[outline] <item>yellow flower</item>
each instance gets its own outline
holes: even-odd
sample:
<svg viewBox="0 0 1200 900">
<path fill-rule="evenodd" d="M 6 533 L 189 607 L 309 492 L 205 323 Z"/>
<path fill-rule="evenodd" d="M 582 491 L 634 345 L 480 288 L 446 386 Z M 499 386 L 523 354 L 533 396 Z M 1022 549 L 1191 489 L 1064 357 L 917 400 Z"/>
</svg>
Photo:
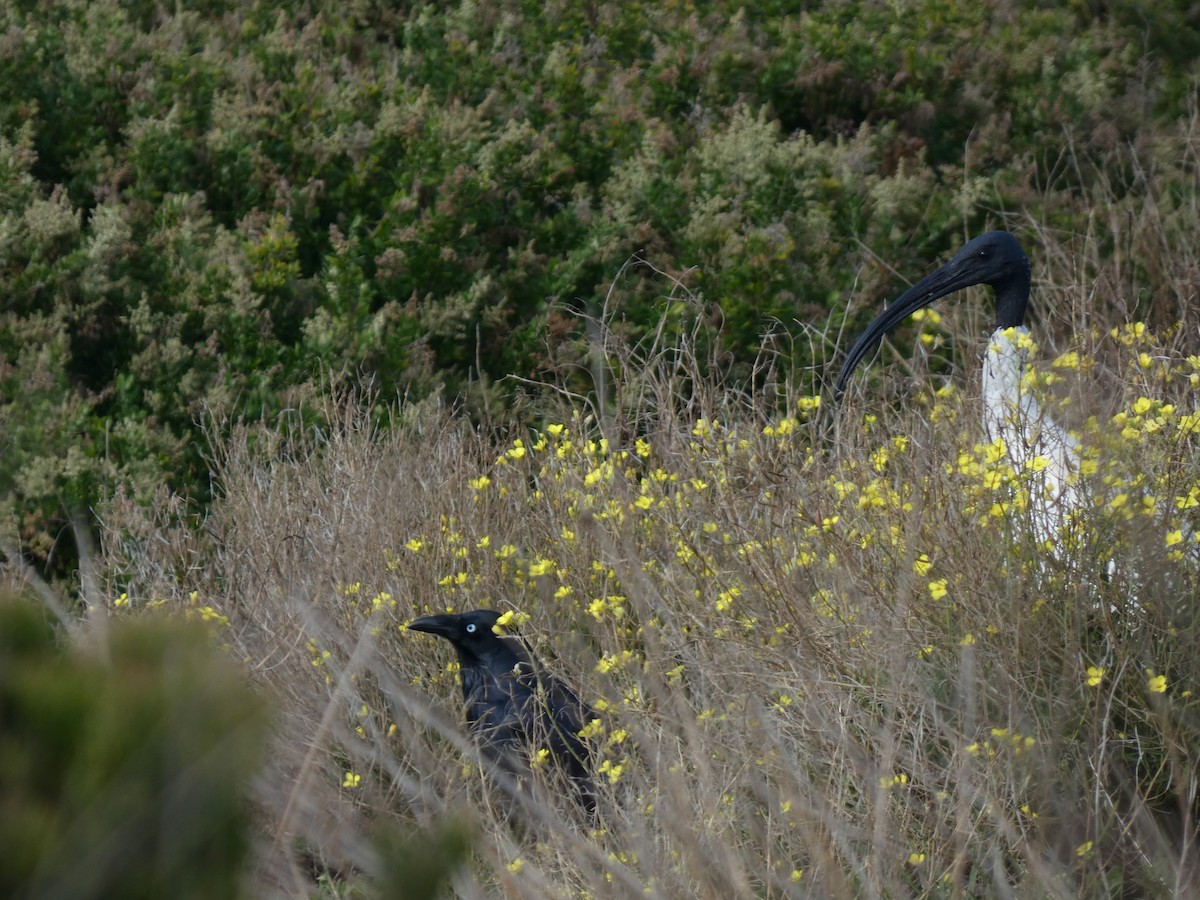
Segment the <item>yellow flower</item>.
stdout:
<svg viewBox="0 0 1200 900">
<path fill-rule="evenodd" d="M 932 599 L 939 600 L 945 597 L 948 593 L 947 586 L 947 580 L 943 578 L 928 582 L 928 589 Z"/>
<path fill-rule="evenodd" d="M 1028 460 L 1025 464 L 1025 467 L 1028 471 L 1035 472 L 1041 471 L 1051 465 L 1051 460 L 1047 457 L 1043 455 L 1037 455 Z"/>
<path fill-rule="evenodd" d="M 923 576 L 927 575 L 932 566 L 932 564 L 927 554 L 921 553 L 914 559 L 913 567 L 916 575 Z"/>
<path fill-rule="evenodd" d="M 529 613 L 525 612 L 518 612 L 515 610 L 508 610 L 501 614 L 494 625 L 492 625 L 492 630 L 498 635 L 503 636 L 505 628 L 518 628 L 529 620 Z"/>
<path fill-rule="evenodd" d="M 530 564 L 528 572 L 530 577 L 539 577 L 553 572 L 556 568 L 555 563 L 551 560 L 543 558 L 535 562 Z"/>
<path fill-rule="evenodd" d="M 717 611 L 724 612 L 728 610 L 732 604 L 735 598 L 739 596 L 741 592 L 737 586 L 734 586 L 729 589 L 721 592 L 716 600 L 715 605 Z"/>
<path fill-rule="evenodd" d="M 220 625 L 226 626 L 230 625 L 230 620 L 210 606 L 204 606 L 197 610 L 203 622 L 214 622 Z M 192 616 L 190 610 L 188 616 Z"/>
<path fill-rule="evenodd" d="M 624 769 L 624 764 L 614 764 L 608 759 L 604 760 L 599 768 L 599 772 L 607 776 L 610 783 L 616 783 L 622 776 Z"/>
<path fill-rule="evenodd" d="M 926 857 L 926 853 L 915 852 L 909 853 L 908 863 L 913 866 L 919 865 L 925 861 Z"/>
<path fill-rule="evenodd" d="M 1183 538 L 1182 529 L 1176 529 L 1166 534 L 1165 539 L 1166 546 L 1170 547 L 1182 542 Z"/>
<path fill-rule="evenodd" d="M 992 442 L 980 448 L 983 452 L 985 461 L 989 464 L 994 464 L 1002 460 L 1007 458 L 1007 446 L 1005 441 L 1002 437 L 998 437 Z"/>
<path fill-rule="evenodd" d="M 778 424 L 765 426 L 763 430 L 764 435 L 770 437 L 782 437 L 790 434 L 796 429 L 796 420 L 791 418 L 783 418 Z"/>
<path fill-rule="evenodd" d="M 1086 684 L 1091 687 L 1099 686 L 1102 682 L 1105 671 L 1104 667 L 1088 666 L 1086 672 Z"/>
<path fill-rule="evenodd" d="M 1151 669 L 1147 671 L 1148 676 L 1147 689 L 1153 693 L 1165 693 L 1167 686 L 1166 676 L 1162 675 L 1155 675 Z"/>
<path fill-rule="evenodd" d="M 997 490 L 1005 484 L 1004 472 L 999 469 L 989 469 L 984 474 L 982 481 L 985 488 L 991 491 Z"/>
<path fill-rule="evenodd" d="M 361 775 L 355 773 L 351 771 L 346 771 L 344 777 L 342 784 L 343 788 L 353 789 L 359 787 L 361 780 Z"/>
<path fill-rule="evenodd" d="M 798 399 L 798 406 L 801 411 L 810 411 L 819 408 L 821 403 L 821 397 L 817 395 L 802 397 Z"/>
</svg>

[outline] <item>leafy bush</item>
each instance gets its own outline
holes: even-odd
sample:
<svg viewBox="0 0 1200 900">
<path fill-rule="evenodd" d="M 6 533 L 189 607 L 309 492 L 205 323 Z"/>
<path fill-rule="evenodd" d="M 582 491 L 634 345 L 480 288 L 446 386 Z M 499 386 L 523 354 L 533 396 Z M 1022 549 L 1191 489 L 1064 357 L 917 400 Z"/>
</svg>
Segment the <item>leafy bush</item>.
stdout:
<svg viewBox="0 0 1200 900">
<path fill-rule="evenodd" d="M 521 379 L 577 370 L 573 391 L 592 391 L 584 316 L 615 308 L 632 338 L 657 328 L 666 299 L 653 270 L 684 278 L 700 303 L 677 305 L 669 327 L 686 335 L 697 317 L 716 325 L 710 357 L 732 356 L 744 381 L 765 341 L 775 355 L 775 374 L 804 383 L 833 352 L 831 334 L 854 298 L 854 320 L 896 288 L 892 271 L 917 271 L 996 217 L 1083 233 L 1100 202 L 1135 206 L 1176 196 L 1195 186 L 1174 144 L 1188 116 L 1195 24 L 1186 10 L 1027 4 L 1005 9 L 946 2 L 769 4 L 749 15 L 736 6 L 671 4 L 418 4 L 402 9 L 212 4 L 176 13 L 110 1 L 80 5 L 8 4 L 0 76 L 20 88 L 0 100 L 3 307 L 0 340 L 6 519 L 29 555 L 69 569 L 71 554 L 57 539 L 64 519 L 118 488 L 148 503 L 162 484 L 207 502 L 205 411 L 228 422 L 308 408 L 316 382 L 370 379 L 384 400 L 442 393 L 484 418 L 503 417 Z M 1131 276 L 1143 319 L 1154 320 L 1160 265 L 1137 257 Z M 613 280 L 635 254 L 651 264 Z"/>
<path fill-rule="evenodd" d="M 210 648 L 204 631 L 167 622 L 121 623 L 112 628 L 110 644 L 98 650 L 108 659 L 89 658 L 77 648 L 63 648 L 50 622 L 29 604 L 6 598 L 0 602 L 0 836 L 7 847 L 0 865 L 0 889 L 9 897 L 232 897 L 242 894 L 249 838 L 246 786 L 261 758 L 267 722 L 263 703 L 246 689 L 240 674 Z"/>
</svg>

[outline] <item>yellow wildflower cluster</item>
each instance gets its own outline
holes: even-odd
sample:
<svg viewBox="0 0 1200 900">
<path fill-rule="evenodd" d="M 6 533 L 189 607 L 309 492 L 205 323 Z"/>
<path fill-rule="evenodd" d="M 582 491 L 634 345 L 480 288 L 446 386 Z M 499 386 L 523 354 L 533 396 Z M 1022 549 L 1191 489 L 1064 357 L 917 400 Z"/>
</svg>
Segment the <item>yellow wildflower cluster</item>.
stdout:
<svg viewBox="0 0 1200 900">
<path fill-rule="evenodd" d="M 200 604 L 199 591 L 193 591 L 189 593 L 188 607 L 185 611 L 185 617 L 190 619 L 195 618 L 212 625 L 224 628 L 228 628 L 231 624 L 229 618 L 210 605 Z"/>
<path fill-rule="evenodd" d="M 1194 451 L 1200 420 L 1186 397 L 1157 390 L 1173 374 L 1181 388 L 1200 375 L 1200 359 L 1180 363 L 1155 350 L 1145 328 L 1113 335 L 1131 342 L 1126 367 L 1069 349 L 1025 382 L 1047 409 L 1059 409 L 1053 396 L 1094 371 L 1117 371 L 1134 387 L 1115 416 L 1068 417 L 1079 443 L 1078 508 L 1053 542 L 1024 540 L 1051 457 L 982 437 L 973 385 L 927 392 L 924 408 L 870 412 L 848 445 L 825 455 L 815 443 L 817 398 L 746 420 L 704 417 L 611 431 L 611 442 L 583 418 L 530 430 L 491 451 L 447 506 L 456 513 L 400 533 L 385 560 L 395 582 L 350 581 L 338 590 L 358 613 L 391 614 L 409 586 L 431 588 L 422 599 L 463 609 L 517 605 L 534 613 L 537 625 L 521 633 L 565 653 L 565 668 L 599 715 L 579 732 L 597 750 L 596 779 L 602 791 L 615 783 L 640 809 L 671 808 L 654 789 L 644 736 L 678 738 L 669 763 L 682 778 L 709 765 L 718 778 L 746 765 L 795 789 L 779 771 L 790 749 L 822 741 L 817 718 L 826 707 L 868 744 L 879 731 L 879 709 L 897 705 L 897 731 L 923 719 L 919 684 L 934 684 L 938 696 L 990 680 L 1003 653 L 1034 653 L 1062 633 L 1134 627 L 1110 610 L 1110 601 L 1139 577 L 1072 551 L 1110 552 L 1119 564 L 1131 521 L 1152 536 L 1135 549 L 1158 554 L 1145 569 L 1156 576 L 1160 562 L 1195 557 L 1200 485 L 1178 461 Z M 1147 648 L 1134 662 L 1094 643 L 1046 654 L 1067 662 L 1061 683 L 1085 714 L 1121 695 L 1134 694 L 1152 711 L 1174 711 L 1188 686 L 1175 656 L 1153 642 L 1169 640 L 1171 612 L 1147 607 Z M 994 702 L 1009 686 L 996 682 L 981 690 L 978 716 L 950 739 L 963 763 L 986 770 L 986 780 L 1031 772 L 1047 731 L 1035 712 Z M 858 770 L 838 785 L 843 796 L 878 796 L 882 808 L 907 807 L 918 784 L 938 803 L 946 802 L 916 739 L 900 768 Z M 932 883 L 944 855 L 934 839 L 914 828 L 889 845 L 891 864 Z M 1036 815 L 1021 799 L 1042 797 L 1017 781 L 994 809 L 1024 829 Z M 782 842 L 801 815 L 802 802 L 785 799 L 761 811 Z M 736 775 L 711 796 L 723 815 L 737 816 L 750 805 Z M 793 848 L 776 874 L 799 879 L 806 856 Z M 310 645 L 313 667 L 328 677 L 329 655 Z M 496 626 L 505 635 L 521 625 L 521 615 L 509 611 Z M 1062 558 L 1040 566 L 1036 552 L 1051 542 Z M 976 729 L 975 722 L 1008 722 L 1016 714 L 1022 725 Z M 549 765 L 547 748 L 533 747 L 531 765 Z M 760 747 L 737 742 L 744 734 L 771 736 Z M 930 314 L 921 326 L 935 341 L 939 319 Z M 449 690 L 454 664 L 432 678 Z M 900 435 L 889 424 L 903 416 L 912 427 Z"/>
<path fill-rule="evenodd" d="M 1019 756 L 1033 749 L 1037 742 L 1034 737 L 1021 734 L 1014 729 L 994 727 L 989 730 L 989 738 L 971 743 L 964 748 L 969 755 L 984 758 L 994 758 L 1003 751 L 1010 753 L 1014 756 Z"/>
</svg>

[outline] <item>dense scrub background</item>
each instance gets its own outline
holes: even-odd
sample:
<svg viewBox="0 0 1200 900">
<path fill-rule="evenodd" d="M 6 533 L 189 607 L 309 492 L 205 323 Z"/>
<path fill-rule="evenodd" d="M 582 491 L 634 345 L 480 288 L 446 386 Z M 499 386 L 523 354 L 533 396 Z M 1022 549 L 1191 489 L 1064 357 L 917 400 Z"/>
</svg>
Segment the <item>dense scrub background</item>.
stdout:
<svg viewBox="0 0 1200 900">
<path fill-rule="evenodd" d="M 582 315 L 606 310 L 633 339 L 660 324 L 685 334 L 698 317 L 714 350 L 730 355 L 740 381 L 790 379 L 803 386 L 830 356 L 848 307 L 854 323 L 968 234 L 1001 222 L 1024 232 L 1035 222 L 1051 235 L 1097 234 L 1099 262 L 1120 258 L 1119 280 L 1096 295 L 1122 316 L 1174 318 L 1180 270 L 1171 252 L 1191 244 L 1195 167 L 1185 143 L 1194 124 L 1194 61 L 1200 53 L 1197 15 L 1186 5 L 983 3 L 637 3 L 285 4 L 206 3 L 191 7 L 103 2 L 2 4 L 0 13 L 0 460 L 4 528 L 33 559 L 73 558 L 62 525 L 117 489 L 148 503 L 165 487 L 205 504 L 211 495 L 202 422 L 272 419 L 288 409 L 313 415 L 314 386 L 371 380 L 381 405 L 437 394 L 486 422 L 521 418 L 522 378 L 562 380 L 579 393 L 602 392 Z M 1152 231 L 1135 221 L 1148 204 L 1160 212 Z M 772 365 L 751 365 L 765 347 Z"/>
</svg>

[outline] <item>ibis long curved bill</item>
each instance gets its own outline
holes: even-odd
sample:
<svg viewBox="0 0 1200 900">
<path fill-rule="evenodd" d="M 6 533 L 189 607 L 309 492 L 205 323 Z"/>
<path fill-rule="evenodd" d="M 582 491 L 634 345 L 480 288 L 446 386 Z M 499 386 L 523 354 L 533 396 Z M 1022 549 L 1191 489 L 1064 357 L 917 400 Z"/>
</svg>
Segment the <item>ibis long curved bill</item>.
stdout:
<svg viewBox="0 0 1200 900">
<path fill-rule="evenodd" d="M 993 231 L 976 238 L 964 246 L 947 264 L 926 276 L 902 294 L 870 324 L 850 348 L 835 384 L 836 397 L 842 396 L 856 367 L 890 330 L 915 312 L 950 294 L 977 284 L 988 284 L 994 288 L 996 295 L 996 329 L 1022 325 L 1028 301 L 1031 281 L 1029 261 L 1018 241 L 1009 232 Z"/>
</svg>

